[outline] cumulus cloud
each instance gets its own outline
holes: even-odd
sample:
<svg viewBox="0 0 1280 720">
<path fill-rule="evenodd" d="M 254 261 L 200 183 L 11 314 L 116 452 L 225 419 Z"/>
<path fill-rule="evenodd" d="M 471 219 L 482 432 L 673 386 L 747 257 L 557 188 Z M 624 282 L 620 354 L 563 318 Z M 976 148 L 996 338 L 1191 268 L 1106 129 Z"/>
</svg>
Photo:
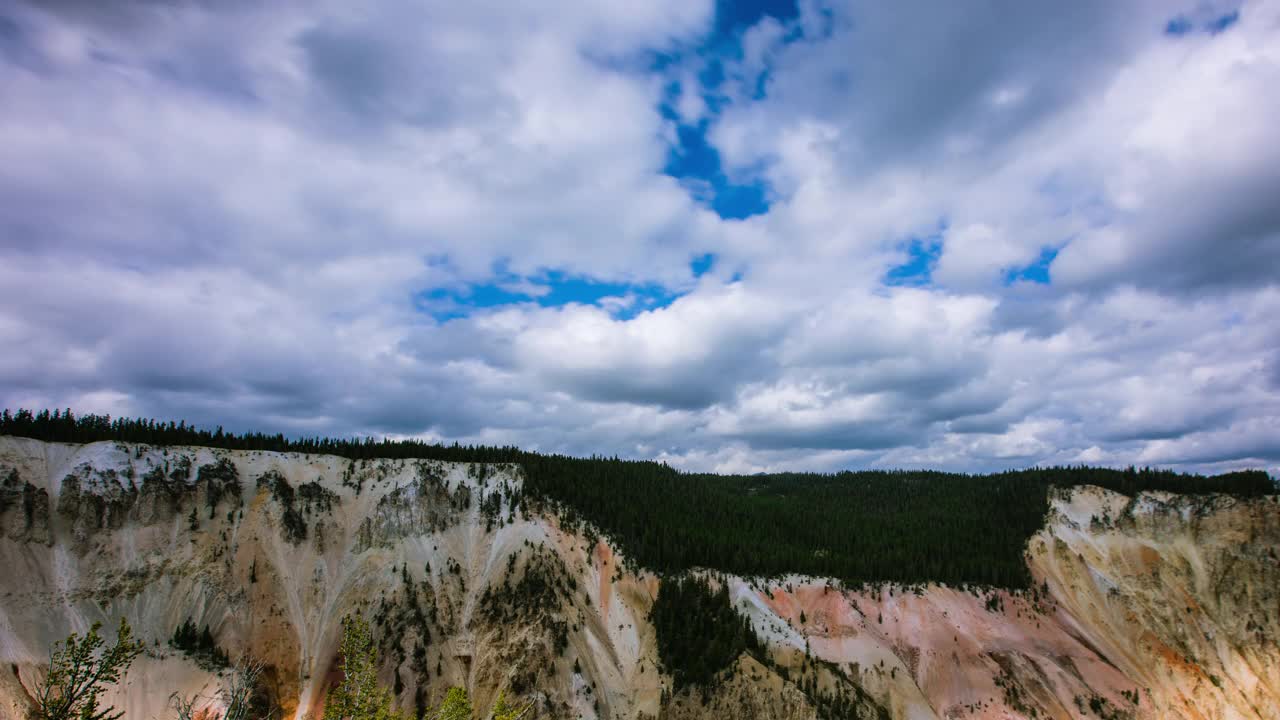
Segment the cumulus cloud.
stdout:
<svg viewBox="0 0 1280 720">
<path fill-rule="evenodd" d="M 979 470 L 1055 462 L 1146 463 L 1186 468 L 1280 467 L 1275 428 L 1280 419 L 1280 293 L 1273 269 L 1280 266 L 1280 152 L 1272 137 L 1280 115 L 1280 3 L 1264 0 L 1229 6 L 1085 3 L 990 8 L 804 0 L 786 16 L 763 15 L 725 33 L 714 2 L 564 3 L 551 11 L 492 3 L 321 3 L 17 3 L 0 11 L 0 387 L 3 406 L 63 406 L 302 434 L 387 434 L 656 458 L 691 469 L 742 472 L 900 466 Z M 764 186 L 767 210 L 743 220 L 711 210 L 726 181 Z M 666 174 L 689 136 L 706 139 L 707 176 Z"/>
</svg>

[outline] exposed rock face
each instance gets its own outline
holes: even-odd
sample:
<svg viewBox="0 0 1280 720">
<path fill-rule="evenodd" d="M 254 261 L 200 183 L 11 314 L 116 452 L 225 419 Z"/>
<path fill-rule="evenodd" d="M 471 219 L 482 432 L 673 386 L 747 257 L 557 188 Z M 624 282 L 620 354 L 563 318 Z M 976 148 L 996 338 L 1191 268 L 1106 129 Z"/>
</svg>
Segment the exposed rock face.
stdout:
<svg viewBox="0 0 1280 720">
<path fill-rule="evenodd" d="M 21 479 L 16 470 L 11 469 L 0 481 L 0 520 L 3 520 L 3 536 L 19 542 L 52 543 L 52 538 L 49 525 L 49 500 L 47 491 Z"/>
<path fill-rule="evenodd" d="M 1280 557 L 1280 505 L 1275 497 L 1249 503 L 1226 497 L 1195 498 L 1149 493 L 1134 499 L 1094 490 L 1078 492 L 1057 502 L 1051 525 L 1030 543 L 1033 570 L 1047 581 L 1060 603 L 1062 618 L 1076 627 L 1081 640 L 1096 649 L 1147 696 L 1163 717 L 1280 717 Z"/>
<path fill-rule="evenodd" d="M 742 582 L 735 590 L 740 604 L 776 646 L 808 647 L 814 656 L 844 667 L 874 697 L 884 699 L 895 717 L 941 717 L 1280 718 L 1280 502 L 1274 497 L 1245 502 L 1222 496 L 1188 497 L 1158 493 L 1129 498 L 1093 487 L 1056 494 L 1047 525 L 1028 543 L 1028 561 L 1040 592 L 1019 596 L 1002 593 L 980 595 L 939 587 L 842 593 L 817 580 L 770 583 L 762 592 Z"/>
<path fill-rule="evenodd" d="M 0 668 L 0 717 L 19 717 L 55 639 L 125 616 L 150 648 L 112 699 L 131 718 L 163 717 L 170 692 L 203 693 L 214 706 L 218 675 L 167 644 L 176 627 L 191 619 L 234 658 L 246 652 L 269 663 L 269 692 L 289 718 L 319 711 L 335 670 L 341 617 L 359 612 L 371 621 L 384 658 L 383 679 L 406 708 L 438 702 L 449 685 L 465 685 L 482 706 L 504 688 L 536 703 L 542 718 L 819 718 L 840 706 L 848 717 L 943 718 L 989 717 L 1280 718 L 1280 506 L 1274 497 L 1252 501 L 1145 494 L 1133 499 L 1091 488 L 1056 497 L 1046 527 L 1028 544 L 1028 561 L 1040 590 L 1033 594 L 975 593 L 933 586 L 845 592 L 820 579 L 792 578 L 765 583 L 727 577 L 734 602 L 766 641 L 772 665 L 744 656 L 719 686 L 671 694 L 670 677 L 661 671 L 647 614 L 660 582 L 621 570 L 610 546 L 562 530 L 554 517 L 528 514 L 516 504 L 519 468 L 410 461 L 349 461 L 338 457 L 97 443 L 81 447 L 0 436 Z"/>
<path fill-rule="evenodd" d="M 406 538 L 427 536 L 447 530 L 462 519 L 471 506 L 471 488 L 465 481 L 458 481 L 451 486 L 448 478 L 449 468 L 443 463 L 416 460 L 412 465 L 414 476 L 412 482 L 397 486 L 379 498 L 370 515 L 365 518 L 360 525 L 358 551 L 374 547 L 391 547 Z"/>
</svg>

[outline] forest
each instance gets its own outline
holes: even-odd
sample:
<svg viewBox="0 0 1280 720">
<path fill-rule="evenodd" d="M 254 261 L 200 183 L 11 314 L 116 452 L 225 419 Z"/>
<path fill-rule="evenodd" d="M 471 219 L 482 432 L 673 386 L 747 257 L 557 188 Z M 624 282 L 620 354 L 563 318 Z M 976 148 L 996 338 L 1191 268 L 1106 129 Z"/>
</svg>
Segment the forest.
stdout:
<svg viewBox="0 0 1280 720">
<path fill-rule="evenodd" d="M 1023 553 L 1027 539 L 1040 528 L 1048 507 L 1050 488 L 1093 484 L 1128 495 L 1151 490 L 1254 496 L 1277 493 L 1275 482 L 1262 470 L 1208 476 L 1138 468 L 1043 467 L 988 474 L 872 470 L 831 473 L 784 473 L 743 476 L 687 473 L 658 462 L 602 457 L 579 458 L 500 447 L 434 444 L 413 440 L 307 438 L 195 428 L 184 423 L 75 414 L 68 411 L 4 411 L 0 416 L 0 434 L 71 443 L 118 441 L 158 445 L 188 445 L 229 449 L 330 454 L 357 460 L 378 458 L 519 464 L 526 475 L 522 501 L 528 506 L 553 510 L 567 523 L 606 534 L 638 566 L 667 575 L 703 567 L 745 576 L 776 576 L 792 572 L 832 578 L 851 586 L 880 582 L 949 584 L 1024 589 L 1030 584 Z"/>
<path fill-rule="evenodd" d="M 710 685 L 717 674 L 725 669 L 745 651 L 764 659 L 760 652 L 761 645 L 748 620 L 733 610 L 725 584 L 714 590 L 705 580 L 694 577 L 679 577 L 663 584 L 650 612 L 650 618 L 655 628 L 660 660 L 672 675 L 677 690 L 687 685 Z"/>
</svg>

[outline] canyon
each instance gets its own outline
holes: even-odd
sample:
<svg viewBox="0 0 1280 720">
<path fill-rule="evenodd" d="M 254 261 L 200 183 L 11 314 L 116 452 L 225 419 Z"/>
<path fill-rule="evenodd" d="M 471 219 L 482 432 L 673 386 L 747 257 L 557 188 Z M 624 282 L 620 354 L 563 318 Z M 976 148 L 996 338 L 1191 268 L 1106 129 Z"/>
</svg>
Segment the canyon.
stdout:
<svg viewBox="0 0 1280 720">
<path fill-rule="evenodd" d="M 795 575 L 755 579 L 701 569 L 763 641 L 758 654 L 744 654 L 710 686 L 678 688 L 659 658 L 657 632 L 648 614 L 665 581 L 630 560 L 606 535 L 521 500 L 522 470 L 518 465 L 408 460 L 355 460 L 327 455 L 105 442 L 69 444 L 0 435 L 0 717 L 23 718 L 54 643 L 101 621 L 108 630 L 123 617 L 148 647 L 107 699 L 131 719 L 166 718 L 171 693 L 196 697 L 214 715 L 228 670 L 172 646 L 173 631 L 186 622 L 206 628 L 230 658 L 251 657 L 265 663 L 264 690 L 282 718 L 318 717 L 339 669 L 340 620 L 356 613 L 370 620 L 383 662 L 382 678 L 405 709 L 434 705 L 450 686 L 463 686 L 483 708 L 502 690 L 534 703 L 538 718 L 826 718 L 823 698 L 844 697 L 848 715 L 869 718 L 1280 718 L 1280 498 L 1141 492 L 1132 497 L 1090 486 L 1053 489 L 1044 525 L 1027 543 L 1025 557 L 1034 584 L 1030 592 L 929 584 L 844 586 L 833 579 Z"/>
</svg>

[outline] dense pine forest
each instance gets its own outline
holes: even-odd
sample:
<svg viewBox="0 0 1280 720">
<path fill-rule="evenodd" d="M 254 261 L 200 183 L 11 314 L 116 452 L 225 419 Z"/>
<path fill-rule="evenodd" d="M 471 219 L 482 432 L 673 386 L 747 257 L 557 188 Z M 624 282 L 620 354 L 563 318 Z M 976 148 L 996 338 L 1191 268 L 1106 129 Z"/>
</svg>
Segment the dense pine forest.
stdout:
<svg viewBox="0 0 1280 720">
<path fill-rule="evenodd" d="M 758 654 L 760 643 L 749 622 L 733 609 L 725 585 L 713 590 L 705 580 L 693 577 L 683 577 L 663 584 L 650 613 L 656 632 L 659 656 L 664 666 L 671 672 L 677 690 L 686 685 L 710 685 L 718 673 L 726 668 L 744 652 Z"/>
<path fill-rule="evenodd" d="M 568 523 L 585 523 L 607 534 L 638 565 L 667 574 L 701 566 L 752 577 L 795 573 L 833 577 L 848 584 L 937 582 L 1026 589 L 1029 580 L 1022 554 L 1027 539 L 1041 526 L 1047 508 L 1049 488 L 1093 484 L 1130 495 L 1147 490 L 1251 496 L 1276 493 L 1276 485 L 1264 471 L 1246 471 L 1213 476 L 1182 474 L 1164 470 L 1073 467 L 1039 468 L 983 475 L 917 471 L 863 471 L 828 474 L 794 473 L 742 476 L 685 473 L 661 463 L 600 457 L 580 458 L 523 451 L 519 448 L 430 444 L 414 440 L 303 438 L 201 429 L 179 423 L 44 411 L 4 411 L 0 416 L 0 434 L 71 443 L 119 441 L 159 445 L 193 445 L 228 449 L 332 454 L 357 460 L 380 458 L 519 464 L 525 472 L 524 502 L 556 508 Z"/>
</svg>

